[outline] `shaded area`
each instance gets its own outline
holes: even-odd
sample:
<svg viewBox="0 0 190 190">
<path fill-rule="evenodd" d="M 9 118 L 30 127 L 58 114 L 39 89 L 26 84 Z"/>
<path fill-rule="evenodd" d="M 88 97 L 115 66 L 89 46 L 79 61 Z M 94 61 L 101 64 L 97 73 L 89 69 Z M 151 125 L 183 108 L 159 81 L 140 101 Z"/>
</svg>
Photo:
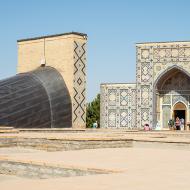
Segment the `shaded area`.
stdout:
<svg viewBox="0 0 190 190">
<path fill-rule="evenodd" d="M 8 126 L 12 126 L 18 128 L 47 128 L 54 127 L 58 128 L 63 127 L 71 127 L 72 123 L 71 118 L 72 118 L 71 111 L 71 102 L 69 93 L 64 81 L 62 77 L 57 70 L 51 67 L 41 67 L 31 72 L 19 74 L 13 77 L 0 81 L 0 125 Z"/>
<path fill-rule="evenodd" d="M 163 94 L 172 93 L 177 93 L 181 94 L 183 90 L 183 93 L 189 93 L 190 91 L 190 82 L 189 84 L 190 79 L 188 75 L 182 71 L 177 68 L 173 68 L 163 75 L 157 83 L 157 88 L 158 92 Z"/>
</svg>

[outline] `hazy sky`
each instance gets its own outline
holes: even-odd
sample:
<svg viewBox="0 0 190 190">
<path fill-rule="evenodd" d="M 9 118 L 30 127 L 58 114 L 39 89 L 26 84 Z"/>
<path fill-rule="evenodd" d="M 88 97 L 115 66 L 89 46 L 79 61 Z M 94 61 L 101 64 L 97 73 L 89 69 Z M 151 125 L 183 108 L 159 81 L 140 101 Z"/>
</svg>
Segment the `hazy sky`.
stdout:
<svg viewBox="0 0 190 190">
<path fill-rule="evenodd" d="M 190 0 L 0 0 L 0 65 L 0 79 L 16 74 L 17 56 L 17 48 L 16 41 L 19 39 L 75 31 L 88 34 L 88 41 L 87 90 L 87 98 L 90 102 L 99 92 L 100 83 L 111 82 L 135 82 L 135 70 L 136 64 L 135 43 L 139 42 L 156 41 L 171 41 L 190 40 Z"/>
</svg>

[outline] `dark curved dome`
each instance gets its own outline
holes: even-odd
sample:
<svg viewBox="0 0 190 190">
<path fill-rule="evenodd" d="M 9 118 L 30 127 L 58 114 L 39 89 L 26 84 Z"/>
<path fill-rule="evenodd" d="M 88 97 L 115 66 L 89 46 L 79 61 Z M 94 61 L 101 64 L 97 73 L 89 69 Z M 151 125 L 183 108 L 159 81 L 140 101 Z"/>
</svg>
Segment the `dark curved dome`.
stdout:
<svg viewBox="0 0 190 190">
<path fill-rule="evenodd" d="M 64 81 L 62 77 L 59 72 L 55 69 L 51 67 L 41 67 L 33 71 L 26 73 L 22 73 L 10 78 L 0 81 L 0 125 L 17 127 L 18 128 L 64 128 L 72 126 L 72 116 L 71 99 L 68 90 Z"/>
</svg>

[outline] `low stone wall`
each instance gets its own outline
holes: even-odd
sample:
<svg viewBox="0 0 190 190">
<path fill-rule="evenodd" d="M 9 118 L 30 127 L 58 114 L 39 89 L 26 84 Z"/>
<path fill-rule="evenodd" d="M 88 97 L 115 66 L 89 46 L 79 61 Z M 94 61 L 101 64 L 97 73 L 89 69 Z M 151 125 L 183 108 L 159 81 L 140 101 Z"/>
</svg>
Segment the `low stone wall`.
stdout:
<svg viewBox="0 0 190 190">
<path fill-rule="evenodd" d="M 36 164 L 24 162 L 15 161 L 5 160 L 0 160 L 0 174 L 9 175 L 15 175 L 20 177 L 31 178 L 46 179 L 48 178 L 63 177 L 82 176 L 87 175 L 104 174 L 111 173 L 110 171 L 94 169 L 86 169 L 70 168 L 66 168 L 59 166 L 53 166 L 41 164 Z"/>
<path fill-rule="evenodd" d="M 117 148 L 128 147 L 132 147 L 132 140 L 120 139 L 102 139 L 104 140 L 98 139 L 99 140 L 81 139 L 72 140 L 64 139 L 44 138 L 33 138 L 13 137 L 0 137 L 0 147 L 11 147 L 15 146 L 32 148 L 49 151 L 53 151 L 70 150 L 90 149 L 105 148 Z"/>
<path fill-rule="evenodd" d="M 70 132 L 74 133 L 78 133 L 85 132 L 89 131 L 86 129 L 82 129 L 78 128 L 80 129 L 68 128 L 33 128 L 29 129 L 19 128 L 19 132 L 25 133 L 24 132 L 28 133 L 30 132 L 34 133 L 32 132 L 43 133 L 72 133 Z"/>
<path fill-rule="evenodd" d="M 12 133 L 19 133 L 19 130 L 9 126 L 0 126 L 0 134 L 3 133 L 9 134 Z"/>
<path fill-rule="evenodd" d="M 17 138 L 15 137 L 0 137 L 0 148 L 3 147 L 10 147 L 17 146 Z"/>
</svg>

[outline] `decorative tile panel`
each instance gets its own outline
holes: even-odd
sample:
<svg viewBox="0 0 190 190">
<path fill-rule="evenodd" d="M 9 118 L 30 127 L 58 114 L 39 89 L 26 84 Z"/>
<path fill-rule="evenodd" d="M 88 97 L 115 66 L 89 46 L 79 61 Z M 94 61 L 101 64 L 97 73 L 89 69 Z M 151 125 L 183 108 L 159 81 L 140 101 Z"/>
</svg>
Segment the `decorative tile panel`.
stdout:
<svg viewBox="0 0 190 190">
<path fill-rule="evenodd" d="M 142 108 L 141 111 L 141 117 L 142 121 L 140 122 L 142 122 L 142 126 L 146 125 L 144 124 L 150 124 L 148 122 L 150 118 L 150 113 L 149 115 L 150 110 L 147 108 Z"/>
<path fill-rule="evenodd" d="M 131 89 L 131 105 L 132 107 L 136 107 L 136 93 L 137 93 L 136 89 Z"/>
<path fill-rule="evenodd" d="M 186 104 L 184 105 L 188 105 L 189 100 L 187 99 L 189 98 L 188 95 L 175 95 L 173 96 L 172 97 L 172 105 L 174 105 L 178 102 L 182 102 Z"/>
<path fill-rule="evenodd" d="M 121 90 L 120 91 L 120 105 L 123 106 L 127 106 L 128 104 L 128 90 L 123 89 Z"/>
<path fill-rule="evenodd" d="M 149 106 L 149 92 L 150 94 L 149 89 L 150 87 L 147 85 L 142 85 L 141 88 L 141 104 L 144 108 L 145 107 Z"/>
<path fill-rule="evenodd" d="M 120 113 L 120 127 L 127 127 L 128 125 L 128 110 L 127 109 L 123 110 L 121 108 Z"/>
<path fill-rule="evenodd" d="M 115 106 L 116 104 L 116 100 L 117 96 L 116 92 L 117 94 L 117 90 L 115 89 L 108 89 L 108 104 L 111 106 Z"/>
<path fill-rule="evenodd" d="M 165 62 L 185 62 L 190 61 L 190 47 L 184 47 L 184 45 L 181 45 L 177 43 L 173 45 L 159 45 L 154 47 L 153 52 L 153 60 L 155 63 L 158 62 L 160 63 Z"/>
<path fill-rule="evenodd" d="M 135 113 L 136 105 L 136 85 L 134 84 L 102 84 L 101 87 L 101 108 L 100 112 L 101 116 L 101 127 L 105 127 L 128 128 L 132 128 L 132 124 L 135 128 L 136 122 L 136 111 Z"/>
<path fill-rule="evenodd" d="M 112 109 L 109 109 L 108 112 L 108 126 L 111 127 L 116 127 L 116 110 Z"/>
<path fill-rule="evenodd" d="M 131 128 L 133 129 L 137 128 L 136 119 L 136 109 L 132 109 L 131 112 Z"/>
<path fill-rule="evenodd" d="M 171 104 L 171 95 L 164 95 L 163 98 L 163 104 Z"/>
<path fill-rule="evenodd" d="M 153 51 L 152 46 L 147 46 L 146 44 L 141 46 L 137 46 L 137 69 L 138 69 L 136 77 L 137 85 L 137 108 L 136 106 L 137 114 L 137 125 L 138 129 L 143 127 L 145 123 L 152 125 L 153 123 L 152 115 L 153 109 L 152 105 L 153 99 L 153 55 Z M 146 54 L 145 52 L 146 49 Z"/>
<path fill-rule="evenodd" d="M 178 67 L 183 69 L 188 72 L 190 72 L 190 43 L 177 43 L 176 41 L 176 43 L 161 45 L 154 45 L 153 49 L 153 53 L 154 71 L 154 82 L 158 77 L 158 76 L 162 74 L 162 72 L 176 65 Z"/>
<path fill-rule="evenodd" d="M 141 68 L 141 81 L 146 82 L 148 82 L 151 78 L 151 76 L 149 72 L 150 72 L 150 64 L 148 63 L 142 63 Z"/>
<path fill-rule="evenodd" d="M 85 89 L 86 83 L 86 47 L 86 43 L 82 43 L 80 42 L 74 41 L 74 84 L 73 91 L 74 89 L 73 108 L 73 123 L 77 123 L 77 125 L 82 126 L 84 126 L 86 122 L 86 97 L 86 87 Z"/>
</svg>

